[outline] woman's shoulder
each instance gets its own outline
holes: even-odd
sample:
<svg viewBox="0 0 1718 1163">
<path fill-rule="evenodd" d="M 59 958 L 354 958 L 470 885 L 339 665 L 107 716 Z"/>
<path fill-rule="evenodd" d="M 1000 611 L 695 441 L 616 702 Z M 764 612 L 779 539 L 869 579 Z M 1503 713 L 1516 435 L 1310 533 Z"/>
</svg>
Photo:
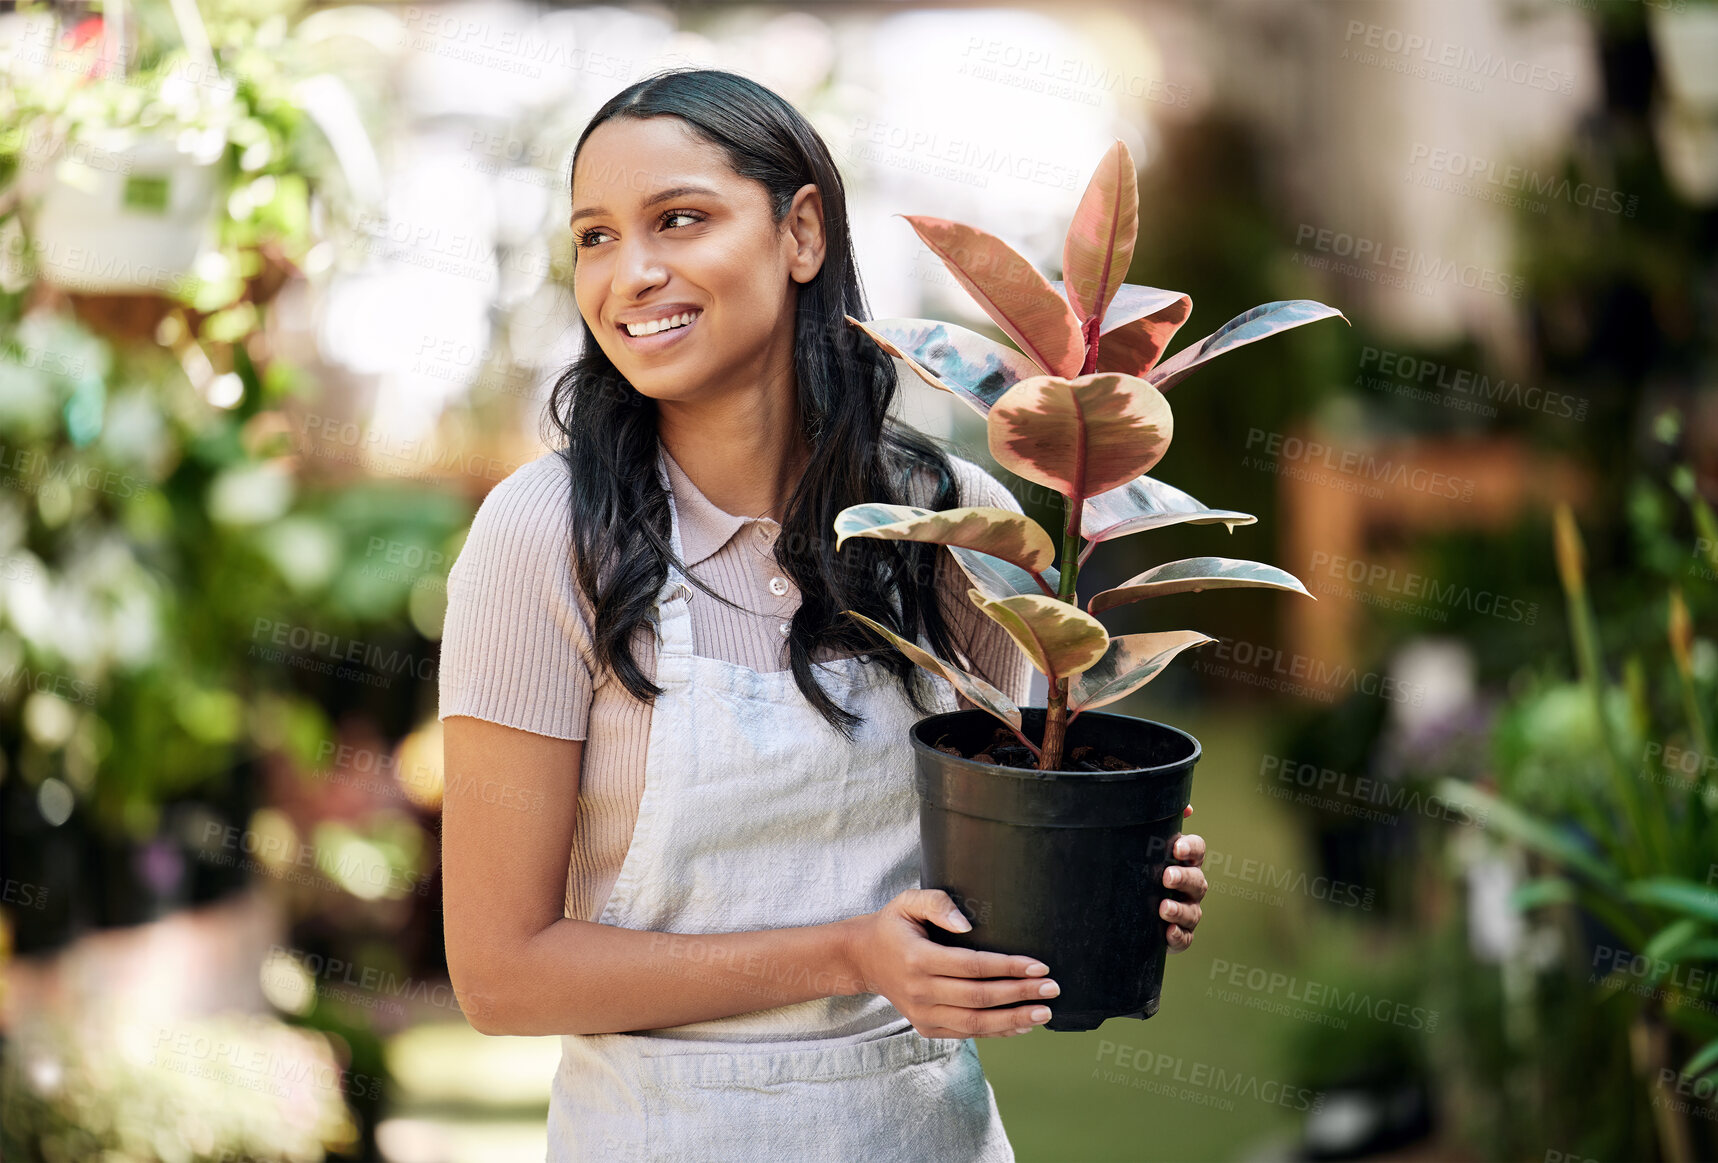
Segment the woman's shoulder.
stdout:
<svg viewBox="0 0 1718 1163">
<path fill-rule="evenodd" d="M 569 473 L 567 461 L 560 450 L 550 450 L 521 464 L 492 487 L 480 505 L 479 512 L 486 513 L 492 519 L 498 515 L 521 515 L 538 511 L 537 500 L 554 492 L 565 499 Z"/>
<path fill-rule="evenodd" d="M 572 538 L 570 478 L 558 453 L 548 453 L 520 466 L 493 486 L 478 507 L 448 576 L 439 673 L 440 717 L 467 715 L 562 739 L 585 739 L 593 689 L 588 610 L 571 567 Z"/>
<path fill-rule="evenodd" d="M 524 463 L 493 486 L 478 507 L 449 577 L 479 570 L 486 574 L 505 576 L 539 573 L 566 574 L 572 545 L 571 501 L 567 463 L 558 451 L 550 451 Z"/>
</svg>

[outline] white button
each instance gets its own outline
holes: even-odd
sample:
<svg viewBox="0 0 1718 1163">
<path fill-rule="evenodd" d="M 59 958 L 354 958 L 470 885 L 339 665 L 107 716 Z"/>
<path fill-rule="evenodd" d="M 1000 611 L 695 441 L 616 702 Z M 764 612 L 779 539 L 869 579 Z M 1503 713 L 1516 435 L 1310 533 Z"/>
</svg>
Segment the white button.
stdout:
<svg viewBox="0 0 1718 1163">
<path fill-rule="evenodd" d="M 785 578 L 777 576 L 771 579 L 768 585 L 771 592 L 779 596 L 787 594 L 789 587 L 789 583 Z"/>
<path fill-rule="evenodd" d="M 784 636 L 791 634 L 791 623 L 787 622 L 783 622 L 779 624 L 779 632 Z"/>
</svg>

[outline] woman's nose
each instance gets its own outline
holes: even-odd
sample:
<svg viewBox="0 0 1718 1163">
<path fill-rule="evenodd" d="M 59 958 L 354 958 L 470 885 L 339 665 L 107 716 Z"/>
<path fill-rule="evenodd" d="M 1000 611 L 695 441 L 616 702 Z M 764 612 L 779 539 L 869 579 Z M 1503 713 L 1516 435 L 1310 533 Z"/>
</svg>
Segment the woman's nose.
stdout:
<svg viewBox="0 0 1718 1163">
<path fill-rule="evenodd" d="M 623 240 L 614 244 L 621 249 L 614 267 L 613 292 L 625 299 L 635 299 L 666 282 L 667 273 L 656 250 L 647 242 L 630 242 Z"/>
</svg>

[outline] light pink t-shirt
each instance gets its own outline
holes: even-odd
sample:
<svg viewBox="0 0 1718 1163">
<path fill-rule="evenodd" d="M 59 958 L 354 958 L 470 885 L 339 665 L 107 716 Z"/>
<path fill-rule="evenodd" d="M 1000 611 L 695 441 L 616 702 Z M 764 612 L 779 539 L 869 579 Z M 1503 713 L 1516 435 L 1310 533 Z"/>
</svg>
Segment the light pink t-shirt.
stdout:
<svg viewBox="0 0 1718 1163">
<path fill-rule="evenodd" d="M 439 717 L 466 715 L 556 738 L 584 741 L 564 915 L 589 920 L 598 915 L 612 888 L 629 845 L 644 782 L 652 704 L 636 699 L 609 671 L 598 672 L 591 645 L 592 611 L 573 573 L 567 468 L 559 454 L 551 451 L 523 465 L 491 489 L 475 516 L 466 540 L 450 572 L 439 671 Z M 785 628 L 801 602 L 797 588 L 773 557 L 778 521 L 732 515 L 710 503 L 660 444 L 680 524 L 684 562 L 701 581 L 743 609 L 732 609 L 694 588 L 688 600 L 695 653 L 765 672 L 788 670 Z M 970 656 L 969 669 L 1023 705 L 1029 697 L 1034 669 L 1017 645 L 966 597 L 971 583 L 945 550 L 938 555 L 937 587 L 952 637 Z M 1021 513 L 1021 507 L 1004 486 L 979 466 L 951 454 L 961 504 L 994 506 Z M 633 656 L 646 676 L 655 680 L 655 635 L 645 624 L 633 634 Z M 815 662 L 835 656 L 827 651 L 813 655 Z"/>
</svg>

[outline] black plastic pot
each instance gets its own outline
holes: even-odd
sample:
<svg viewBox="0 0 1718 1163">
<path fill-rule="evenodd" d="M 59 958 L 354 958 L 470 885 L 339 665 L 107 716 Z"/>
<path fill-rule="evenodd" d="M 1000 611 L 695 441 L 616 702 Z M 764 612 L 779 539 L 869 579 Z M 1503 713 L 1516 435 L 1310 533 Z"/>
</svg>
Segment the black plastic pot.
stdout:
<svg viewBox="0 0 1718 1163">
<path fill-rule="evenodd" d="M 990 741 L 999 722 L 986 711 L 965 710 L 923 718 L 909 732 L 916 756 L 916 787 L 921 800 L 921 885 L 946 891 L 973 924 L 966 934 L 925 926 L 934 939 L 946 945 L 1032 956 L 1044 962 L 1061 988 L 1046 1028 L 1059 1031 L 1094 1030 L 1110 1017 L 1150 1018 L 1159 1006 L 1167 943 L 1159 904 L 1170 893 L 1160 883 L 1189 798 L 1193 769 L 1201 754 L 1199 741 L 1185 731 L 1146 719 L 1085 711 L 1069 727 L 1066 749 L 1088 744 L 1140 767 L 1099 773 L 1039 771 L 980 763 L 935 750 L 938 742 L 971 754 Z M 1024 733 L 1041 740 L 1045 708 L 1022 708 Z"/>
</svg>

